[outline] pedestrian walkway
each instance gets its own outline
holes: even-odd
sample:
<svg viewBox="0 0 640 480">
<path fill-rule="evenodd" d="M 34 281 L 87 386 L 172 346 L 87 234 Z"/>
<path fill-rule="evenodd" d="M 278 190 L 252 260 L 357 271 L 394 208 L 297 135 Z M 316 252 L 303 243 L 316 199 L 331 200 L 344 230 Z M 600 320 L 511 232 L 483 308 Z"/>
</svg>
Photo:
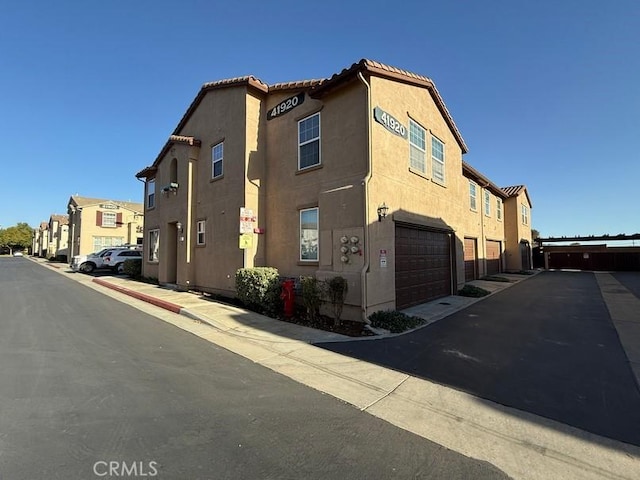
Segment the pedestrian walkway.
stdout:
<svg viewBox="0 0 640 480">
<path fill-rule="evenodd" d="M 94 278 L 59 268 L 60 273 L 159 317 L 163 320 L 306 385 L 345 401 L 360 409 L 469 457 L 487 461 L 516 479 L 635 479 L 640 469 L 640 448 L 591 434 L 566 425 L 490 402 L 459 391 L 399 372 L 315 347 L 313 343 L 352 341 L 348 337 L 275 320 L 232 306 L 216 303 L 196 294 L 176 291 L 115 276 Z M 449 310 L 459 309 L 478 299 L 470 299 L 454 304 L 460 297 L 448 297 L 423 307 L 422 314 L 434 321 L 443 318 Z M 491 282 L 484 284 L 496 293 L 514 283 Z M 163 308 L 167 313 L 146 307 L 131 297 Z"/>
</svg>

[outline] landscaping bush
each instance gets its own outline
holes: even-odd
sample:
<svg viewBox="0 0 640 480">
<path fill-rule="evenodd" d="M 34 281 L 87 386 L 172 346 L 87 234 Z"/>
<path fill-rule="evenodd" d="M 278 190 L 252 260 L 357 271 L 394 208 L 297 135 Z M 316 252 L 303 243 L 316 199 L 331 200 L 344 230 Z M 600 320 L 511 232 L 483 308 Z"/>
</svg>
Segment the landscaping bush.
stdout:
<svg viewBox="0 0 640 480">
<path fill-rule="evenodd" d="M 130 277 L 135 279 L 139 279 L 142 275 L 142 261 L 138 260 L 126 259 L 123 264 L 123 273 Z"/>
<path fill-rule="evenodd" d="M 398 311 L 389 310 L 385 311 L 379 311 L 375 312 L 368 317 L 373 327 L 388 330 L 393 333 L 400 333 L 417 327 L 425 323 L 425 320 L 421 318 L 407 315 Z"/>
<path fill-rule="evenodd" d="M 325 292 L 324 283 L 313 277 L 301 277 L 302 293 L 302 301 L 306 309 L 308 319 L 313 322 L 319 317 L 319 310 L 323 300 Z"/>
<path fill-rule="evenodd" d="M 239 299 L 248 307 L 259 312 L 272 316 L 276 316 L 282 310 L 282 301 L 280 297 L 281 287 L 277 269 L 270 267 L 256 267 L 252 268 L 245 268 L 239 269 L 236 273 L 236 292 Z"/>
<path fill-rule="evenodd" d="M 346 279 L 340 276 L 338 276 L 326 281 L 326 294 L 333 307 L 335 325 L 339 325 L 340 322 L 346 295 L 348 290 L 348 283 Z"/>
<path fill-rule="evenodd" d="M 462 289 L 458 291 L 458 295 L 467 297 L 471 297 L 478 298 L 483 297 L 491 293 L 485 289 L 471 285 L 467 284 Z"/>
</svg>

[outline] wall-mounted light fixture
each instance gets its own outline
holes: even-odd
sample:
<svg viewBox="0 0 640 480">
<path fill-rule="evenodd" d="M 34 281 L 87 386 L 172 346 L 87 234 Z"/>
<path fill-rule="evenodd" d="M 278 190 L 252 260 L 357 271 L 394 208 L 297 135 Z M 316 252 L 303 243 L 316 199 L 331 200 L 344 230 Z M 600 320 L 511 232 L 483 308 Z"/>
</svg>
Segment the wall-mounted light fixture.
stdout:
<svg viewBox="0 0 640 480">
<path fill-rule="evenodd" d="M 384 217 L 385 218 L 389 209 L 389 208 L 384 202 L 377 208 L 378 220 L 380 223 Z"/>
<path fill-rule="evenodd" d="M 182 233 L 183 231 L 183 226 L 181 222 L 176 222 L 176 226 L 178 233 Z"/>
</svg>

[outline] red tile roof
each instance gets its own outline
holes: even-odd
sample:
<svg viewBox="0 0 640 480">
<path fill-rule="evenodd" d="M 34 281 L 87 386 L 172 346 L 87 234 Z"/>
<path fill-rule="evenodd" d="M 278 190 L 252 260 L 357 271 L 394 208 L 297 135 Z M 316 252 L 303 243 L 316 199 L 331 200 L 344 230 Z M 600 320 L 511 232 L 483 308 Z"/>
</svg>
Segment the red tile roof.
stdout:
<svg viewBox="0 0 640 480">
<path fill-rule="evenodd" d="M 499 187 L 485 176 L 478 171 L 469 164 L 463 160 L 462 165 L 463 175 L 468 178 L 472 179 L 482 187 L 486 188 L 497 196 L 503 198 L 507 198 L 508 195 Z"/>
<path fill-rule="evenodd" d="M 517 185 L 513 186 L 503 187 L 502 189 L 508 197 L 517 197 L 523 190 L 530 206 L 533 207 L 532 203 L 529 196 L 527 189 L 525 185 Z"/>
<path fill-rule="evenodd" d="M 241 86 L 245 86 L 263 94 L 276 91 L 295 90 L 308 90 L 309 95 L 316 98 L 320 98 L 354 78 L 358 73 L 362 72 L 425 88 L 428 90 L 454 136 L 463 153 L 468 153 L 468 148 L 464 140 L 434 83 L 430 78 L 424 76 L 368 59 L 363 59 L 327 79 L 317 79 L 278 83 L 269 85 L 252 75 L 220 80 L 203 84 L 200 90 L 180 120 L 173 133 L 151 166 L 145 168 L 136 174 L 136 178 L 144 178 L 155 174 L 157 166 L 166 152 L 167 146 L 177 138 L 194 138 L 181 136 L 180 133 L 208 91 L 216 89 Z"/>
</svg>

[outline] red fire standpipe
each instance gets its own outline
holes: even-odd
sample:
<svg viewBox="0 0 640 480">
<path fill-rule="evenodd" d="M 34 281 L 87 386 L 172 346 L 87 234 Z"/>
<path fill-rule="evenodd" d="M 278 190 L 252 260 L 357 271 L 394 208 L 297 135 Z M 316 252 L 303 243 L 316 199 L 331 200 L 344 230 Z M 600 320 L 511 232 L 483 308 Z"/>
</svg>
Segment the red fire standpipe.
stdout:
<svg viewBox="0 0 640 480">
<path fill-rule="evenodd" d="M 284 315 L 288 318 L 293 317 L 295 309 L 295 293 L 294 289 L 295 285 L 294 280 L 288 279 L 283 281 L 282 286 L 281 298 L 284 304 Z"/>
</svg>

